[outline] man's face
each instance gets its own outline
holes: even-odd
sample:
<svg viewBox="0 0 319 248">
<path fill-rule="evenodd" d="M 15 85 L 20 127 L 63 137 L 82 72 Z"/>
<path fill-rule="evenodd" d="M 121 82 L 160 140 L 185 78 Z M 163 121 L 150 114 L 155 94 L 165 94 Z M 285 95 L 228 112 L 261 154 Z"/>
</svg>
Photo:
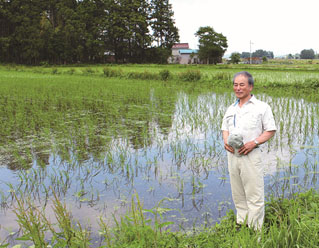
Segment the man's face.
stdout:
<svg viewBox="0 0 319 248">
<path fill-rule="evenodd" d="M 250 97 L 253 86 L 248 84 L 248 78 L 243 75 L 239 75 L 234 79 L 233 89 L 237 98 L 238 98 L 241 100 L 245 100 L 245 99 Z"/>
</svg>

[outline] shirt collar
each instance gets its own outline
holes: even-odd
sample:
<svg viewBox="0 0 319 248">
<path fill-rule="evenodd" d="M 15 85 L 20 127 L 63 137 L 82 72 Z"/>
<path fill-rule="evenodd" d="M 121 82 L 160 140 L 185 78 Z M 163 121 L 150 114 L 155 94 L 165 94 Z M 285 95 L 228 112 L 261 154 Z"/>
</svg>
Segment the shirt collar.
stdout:
<svg viewBox="0 0 319 248">
<path fill-rule="evenodd" d="M 252 94 L 250 100 L 249 98 L 248 102 L 256 103 L 257 100 L 255 96 Z"/>
<path fill-rule="evenodd" d="M 249 103 L 250 102 L 255 103 L 257 99 L 256 98 L 253 94 L 251 94 L 251 98 L 249 99 L 247 103 Z M 239 104 L 240 99 L 238 97 L 233 105 L 234 107 Z"/>
</svg>

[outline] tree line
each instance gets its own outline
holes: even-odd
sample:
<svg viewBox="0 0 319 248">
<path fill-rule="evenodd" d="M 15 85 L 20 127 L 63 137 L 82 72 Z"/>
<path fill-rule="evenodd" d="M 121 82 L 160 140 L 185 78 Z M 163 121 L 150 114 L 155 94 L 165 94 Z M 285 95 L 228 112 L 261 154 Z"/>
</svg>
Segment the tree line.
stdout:
<svg viewBox="0 0 319 248">
<path fill-rule="evenodd" d="M 0 62 L 10 63 L 27 64 L 31 65 L 44 63 L 53 64 L 113 62 L 120 63 L 165 63 L 171 54 L 171 48 L 173 44 L 179 41 L 179 34 L 173 18 L 172 7 L 168 0 L 31 0 L 0 0 Z"/>
</svg>

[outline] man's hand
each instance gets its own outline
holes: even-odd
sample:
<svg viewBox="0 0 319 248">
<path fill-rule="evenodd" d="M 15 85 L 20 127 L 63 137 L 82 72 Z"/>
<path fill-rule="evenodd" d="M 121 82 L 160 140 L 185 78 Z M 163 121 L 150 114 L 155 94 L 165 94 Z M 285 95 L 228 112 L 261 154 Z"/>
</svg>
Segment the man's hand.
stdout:
<svg viewBox="0 0 319 248">
<path fill-rule="evenodd" d="M 257 144 L 253 141 L 249 141 L 251 142 L 248 142 L 241 147 L 238 151 L 238 153 L 242 155 L 246 155 L 252 151 L 253 149 L 257 147 Z"/>
<path fill-rule="evenodd" d="M 234 148 L 226 143 L 224 144 L 224 148 L 228 151 L 232 153 L 234 153 Z"/>
<path fill-rule="evenodd" d="M 242 154 L 246 155 L 250 152 L 255 148 L 257 147 L 257 145 L 254 141 L 250 141 L 243 145 L 238 151 L 239 154 Z M 265 131 L 256 139 L 260 145 L 261 144 L 262 144 L 269 140 L 272 136 L 273 137 L 276 131 L 274 130 L 272 131 Z"/>
<path fill-rule="evenodd" d="M 234 148 L 231 146 L 227 144 L 228 136 L 229 136 L 229 132 L 224 130 L 222 132 L 224 143 L 224 148 L 228 151 L 232 153 L 234 153 Z"/>
</svg>

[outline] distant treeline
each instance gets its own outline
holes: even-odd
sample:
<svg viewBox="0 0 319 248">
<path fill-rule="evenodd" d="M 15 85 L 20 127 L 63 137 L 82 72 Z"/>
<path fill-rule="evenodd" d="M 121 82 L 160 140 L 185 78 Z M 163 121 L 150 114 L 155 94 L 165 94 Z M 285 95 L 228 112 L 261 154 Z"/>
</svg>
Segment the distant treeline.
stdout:
<svg viewBox="0 0 319 248">
<path fill-rule="evenodd" d="M 172 45 L 179 40 L 178 30 L 174 23 L 172 7 L 168 0 L 31 0 L 0 0 L 0 62 L 24 64 L 56 64 L 113 62 L 122 63 L 128 62 L 133 63 L 165 63 L 170 55 Z"/>
<path fill-rule="evenodd" d="M 274 57 L 274 53 L 271 51 L 267 51 L 260 49 L 258 50 L 257 50 L 251 54 L 249 53 L 251 52 L 242 52 L 240 55 L 241 58 L 249 58 L 250 56 L 255 57 L 261 57 L 259 58 L 265 57 L 269 59 L 273 59 Z"/>
</svg>

